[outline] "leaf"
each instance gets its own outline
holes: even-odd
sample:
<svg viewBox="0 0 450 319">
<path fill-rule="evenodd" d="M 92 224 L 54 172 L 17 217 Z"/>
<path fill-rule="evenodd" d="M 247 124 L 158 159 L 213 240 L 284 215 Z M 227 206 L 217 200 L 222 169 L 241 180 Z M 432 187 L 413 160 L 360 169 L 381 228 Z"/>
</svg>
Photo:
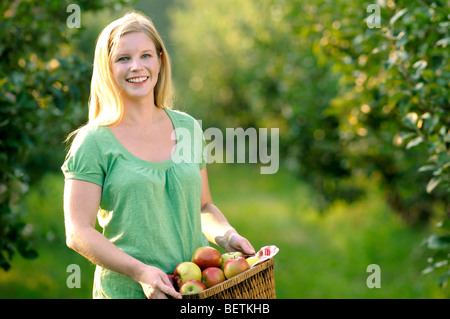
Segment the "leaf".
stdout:
<svg viewBox="0 0 450 319">
<path fill-rule="evenodd" d="M 448 278 L 450 274 L 450 272 L 447 272 L 443 274 L 439 279 L 439 284 L 440 288 L 444 289 L 446 287 Z"/>
<path fill-rule="evenodd" d="M 450 44 L 450 37 L 446 37 L 448 38 L 444 38 L 439 40 L 434 44 L 437 46 L 441 46 L 445 48 L 446 46 Z"/>
<path fill-rule="evenodd" d="M 4 271 L 8 271 L 11 267 L 10 263 L 8 262 L 7 258 L 4 257 L 2 252 L 0 250 L 0 266 Z"/>
<path fill-rule="evenodd" d="M 414 132 L 401 132 L 400 134 L 399 132 L 399 137 L 404 140 L 405 139 L 406 139 L 415 135 L 418 135 Z"/>
<path fill-rule="evenodd" d="M 413 136 L 417 135 L 417 133 L 413 132 L 402 132 L 397 135 L 396 135 L 398 140 L 398 144 L 396 145 L 400 145 L 405 142 L 404 141 Z"/>
<path fill-rule="evenodd" d="M 432 177 L 434 178 L 431 178 L 426 187 L 427 194 L 428 193 L 430 193 L 438 186 L 442 179 L 442 177 L 438 177 L 440 178 Z"/>
<path fill-rule="evenodd" d="M 421 136 L 419 136 L 413 139 L 406 145 L 406 149 L 409 149 L 418 145 L 423 142 L 423 137 Z"/>
<path fill-rule="evenodd" d="M 409 9 L 405 8 L 403 9 L 398 12 L 389 20 L 389 24 L 392 26 L 397 20 L 405 14 L 408 10 Z"/>
<path fill-rule="evenodd" d="M 443 167 L 449 163 L 450 163 L 450 153 L 448 152 L 441 152 L 437 154 L 438 165 L 442 167 Z"/>
<path fill-rule="evenodd" d="M 449 249 L 450 247 L 450 235 L 442 235 L 432 234 L 427 240 L 427 244 L 428 248 L 433 249 Z"/>
<path fill-rule="evenodd" d="M 395 106 L 400 100 L 408 98 L 411 96 L 411 91 L 401 90 L 396 90 L 389 98 L 389 103 Z"/>
<path fill-rule="evenodd" d="M 411 77 L 415 80 L 419 79 L 419 78 L 423 72 L 427 65 L 427 62 L 423 60 L 419 60 L 413 64 L 413 68 L 417 70 L 416 71 L 414 75 Z"/>
<path fill-rule="evenodd" d="M 434 129 L 438 123 L 439 121 L 439 117 L 435 115 L 435 116 L 430 117 L 425 120 L 424 123 L 424 129 L 429 133 L 431 133 Z"/>
<path fill-rule="evenodd" d="M 422 274 L 428 274 L 434 271 L 436 269 L 432 266 L 431 266 L 429 267 L 428 267 L 423 270 L 422 269 Z"/>
<path fill-rule="evenodd" d="M 413 64 L 413 68 L 418 69 L 423 69 L 427 66 L 427 62 L 423 60 L 419 60 Z"/>
<path fill-rule="evenodd" d="M 425 165 L 423 166 L 418 169 L 418 172 L 421 172 L 432 171 L 436 169 L 436 166 L 434 165 Z"/>
<path fill-rule="evenodd" d="M 34 259 L 38 257 L 38 254 L 36 250 L 32 249 L 22 249 L 19 251 L 22 256 L 23 257 L 27 259 Z"/>
</svg>

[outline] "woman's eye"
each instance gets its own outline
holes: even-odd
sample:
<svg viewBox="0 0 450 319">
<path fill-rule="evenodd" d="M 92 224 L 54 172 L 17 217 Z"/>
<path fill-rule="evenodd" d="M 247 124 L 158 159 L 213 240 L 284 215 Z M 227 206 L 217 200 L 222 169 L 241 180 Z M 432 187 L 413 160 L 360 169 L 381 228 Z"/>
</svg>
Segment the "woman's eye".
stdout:
<svg viewBox="0 0 450 319">
<path fill-rule="evenodd" d="M 149 54 L 145 54 L 141 57 L 145 58 L 149 58 L 152 56 Z"/>
<path fill-rule="evenodd" d="M 117 61 L 120 62 L 129 60 L 128 59 L 128 57 L 120 57 Z"/>
</svg>

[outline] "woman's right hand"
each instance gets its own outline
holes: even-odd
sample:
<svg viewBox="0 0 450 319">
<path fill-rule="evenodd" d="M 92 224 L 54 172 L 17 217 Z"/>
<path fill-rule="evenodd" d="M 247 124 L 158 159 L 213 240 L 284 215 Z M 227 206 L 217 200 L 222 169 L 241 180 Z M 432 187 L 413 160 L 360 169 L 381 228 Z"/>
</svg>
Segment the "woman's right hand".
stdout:
<svg viewBox="0 0 450 319">
<path fill-rule="evenodd" d="M 182 298 L 181 294 L 177 292 L 174 288 L 167 275 L 161 270 L 155 267 L 151 266 L 146 266 L 141 273 L 138 281 L 141 285 L 143 289 L 145 295 L 147 299 L 168 299 L 167 295 L 171 296 L 176 299 L 180 299 Z"/>
</svg>

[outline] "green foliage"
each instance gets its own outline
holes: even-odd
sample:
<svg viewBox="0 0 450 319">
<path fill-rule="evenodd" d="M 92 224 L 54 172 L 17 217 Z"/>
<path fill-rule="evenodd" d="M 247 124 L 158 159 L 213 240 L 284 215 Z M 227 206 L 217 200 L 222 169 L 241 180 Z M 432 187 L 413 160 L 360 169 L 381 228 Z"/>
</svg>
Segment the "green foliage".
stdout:
<svg viewBox="0 0 450 319">
<path fill-rule="evenodd" d="M 401 1 L 386 4 L 381 3 L 381 24 L 379 29 L 365 28 L 365 32 L 358 32 L 354 29 L 345 27 L 336 28 L 322 43 L 321 52 L 331 60 L 337 73 L 341 75 L 342 83 L 339 94 L 332 102 L 331 111 L 337 114 L 344 114 L 353 121 L 341 121 L 341 129 L 351 133 L 340 140 L 355 152 L 346 157 L 354 159 L 360 169 L 364 162 L 366 171 L 375 169 L 383 174 L 383 182 L 388 190 L 387 199 L 392 206 L 410 219 L 429 219 L 433 214 L 433 204 L 442 201 L 445 210 L 449 213 L 450 175 L 450 139 L 449 94 L 450 74 L 448 45 L 449 31 L 448 7 L 445 2 L 437 1 L 432 3 Z M 445 286 L 449 273 L 450 247 L 444 244 L 448 238 L 449 230 L 441 227 L 440 234 L 433 234 L 426 241 L 429 248 L 437 251 L 436 256 L 430 259 L 431 266 L 424 272 L 437 268 L 444 269 L 440 284 Z M 342 15 L 358 22 L 358 15 L 344 5 Z M 336 16 L 328 20 L 329 25 L 335 25 Z M 448 214 L 440 224 L 445 226 L 448 222 Z M 399 153 L 398 149 L 404 147 L 405 151 Z M 362 25 L 366 22 L 359 16 Z M 361 147 L 364 142 L 368 147 Z M 348 105 L 356 106 L 348 109 Z"/>
<path fill-rule="evenodd" d="M 24 215 L 18 204 L 30 184 L 36 177 L 33 173 L 40 174 L 52 167 L 59 167 L 64 155 L 62 143 L 69 132 L 81 124 L 86 117 L 86 107 L 79 107 L 87 104 L 92 61 L 83 61 L 73 51 L 72 42 L 79 34 L 78 29 L 69 29 L 66 24 L 69 1 L 47 0 L 45 1 L 1 1 L 0 8 L 0 133 L 2 137 L 0 143 L 0 266 L 5 270 L 9 269 L 11 260 L 15 252 L 19 252 L 22 256 L 29 258 L 36 257 L 36 251 L 30 247 L 28 237 L 24 231 Z M 95 10 L 117 3 L 125 3 L 125 1 L 77 1 L 82 11 Z"/>
<path fill-rule="evenodd" d="M 336 188 L 339 178 L 349 176 L 349 170 L 342 164 L 341 155 L 344 150 L 338 140 L 338 117 L 326 112 L 331 99 L 336 95 L 337 78 L 331 74 L 331 66 L 319 61 L 310 42 L 318 36 L 309 29 L 313 5 L 307 7 L 297 2 L 292 3 L 275 1 L 251 2 L 204 3 L 200 1 L 191 1 L 186 7 L 173 12 L 174 27 L 173 37 L 179 47 L 174 57 L 179 96 L 183 98 L 180 102 L 207 125 L 223 128 L 228 127 L 278 127 L 280 131 L 281 155 L 293 171 L 312 182 L 315 187 L 324 191 L 325 198 L 318 197 L 318 201 L 331 200 L 330 195 L 339 192 L 342 196 L 355 197 L 359 192 L 350 186 L 345 190 Z M 182 27 L 189 24 L 189 30 Z M 326 207 L 326 202 L 320 205 Z"/>
<path fill-rule="evenodd" d="M 424 240 L 424 245 L 434 253 L 427 259 L 428 265 L 423 271 L 423 274 L 427 274 L 435 271 L 440 274 L 439 284 L 442 288 L 446 287 L 450 273 L 450 219 L 447 218 L 438 223 L 438 231 L 430 236 Z"/>
<path fill-rule="evenodd" d="M 322 48 L 327 57 L 331 58 L 337 71 L 343 80 L 339 96 L 334 99 L 332 106 L 334 112 L 347 115 L 354 120 L 340 124 L 351 133 L 343 142 L 350 144 L 365 140 L 372 139 L 383 144 L 379 145 L 379 154 L 390 148 L 389 143 L 395 147 L 404 146 L 409 151 L 402 153 L 414 160 L 403 158 L 399 161 L 390 154 L 395 154 L 395 149 L 389 150 L 387 159 L 396 166 L 401 166 L 405 163 L 410 163 L 408 170 L 421 177 L 408 178 L 403 182 L 395 180 L 393 191 L 407 183 L 416 181 L 423 185 L 422 179 L 430 180 L 421 189 L 429 193 L 441 183 L 443 193 L 449 193 L 450 161 L 448 149 L 450 140 L 449 129 L 450 119 L 446 115 L 449 110 L 449 88 L 450 70 L 447 62 L 449 54 L 444 40 L 449 38 L 448 27 L 448 9 L 444 3 L 435 2 L 431 5 L 418 2 L 406 2 L 400 1 L 381 8 L 382 23 L 380 29 L 365 28 L 365 32 L 356 34 L 354 29 L 342 27 L 325 39 Z M 365 22 L 360 15 L 353 15 L 352 21 L 361 21 L 362 26 Z M 366 163 L 376 163 L 372 149 L 368 156 L 373 158 Z M 351 17 L 348 7 L 344 7 L 343 15 Z M 386 179 L 393 173 L 381 169 Z M 428 172 L 431 174 L 416 174 L 419 165 L 419 172 Z M 417 199 L 427 198 L 422 194 Z M 391 170 L 396 171 L 402 172 L 396 167 Z M 345 105 L 355 105 L 351 109 Z M 405 174 L 397 174 L 403 179 Z M 413 205 L 407 205 L 408 210 Z M 327 21 L 331 25 L 335 22 Z"/>
<path fill-rule="evenodd" d="M 180 103 L 208 125 L 220 127 L 280 127 L 281 159 L 298 175 L 312 184 L 319 192 L 315 203 L 323 210 L 336 199 L 357 200 L 366 190 L 359 185 L 359 180 L 367 177 L 383 186 L 386 202 L 409 223 L 423 223 L 449 209 L 450 147 L 449 89 L 450 77 L 448 61 L 449 30 L 448 7 L 444 1 L 377 1 L 381 19 L 380 28 L 370 28 L 367 22 L 370 15 L 366 10 L 371 2 L 352 0 L 326 1 L 247 1 L 208 2 L 193 0 L 180 2 L 180 8 L 170 13 L 174 22 L 173 37 L 178 45 L 174 58 Z"/>
</svg>

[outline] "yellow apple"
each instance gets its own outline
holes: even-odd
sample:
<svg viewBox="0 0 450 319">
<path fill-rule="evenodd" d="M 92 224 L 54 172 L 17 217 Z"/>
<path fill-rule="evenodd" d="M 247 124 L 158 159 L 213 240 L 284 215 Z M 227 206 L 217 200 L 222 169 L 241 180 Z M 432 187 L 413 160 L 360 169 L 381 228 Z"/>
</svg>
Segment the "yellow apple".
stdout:
<svg viewBox="0 0 450 319">
<path fill-rule="evenodd" d="M 246 259 L 249 266 L 250 267 L 252 267 L 254 263 L 255 263 L 261 258 L 258 256 L 253 256 L 249 257 Z"/>
</svg>

